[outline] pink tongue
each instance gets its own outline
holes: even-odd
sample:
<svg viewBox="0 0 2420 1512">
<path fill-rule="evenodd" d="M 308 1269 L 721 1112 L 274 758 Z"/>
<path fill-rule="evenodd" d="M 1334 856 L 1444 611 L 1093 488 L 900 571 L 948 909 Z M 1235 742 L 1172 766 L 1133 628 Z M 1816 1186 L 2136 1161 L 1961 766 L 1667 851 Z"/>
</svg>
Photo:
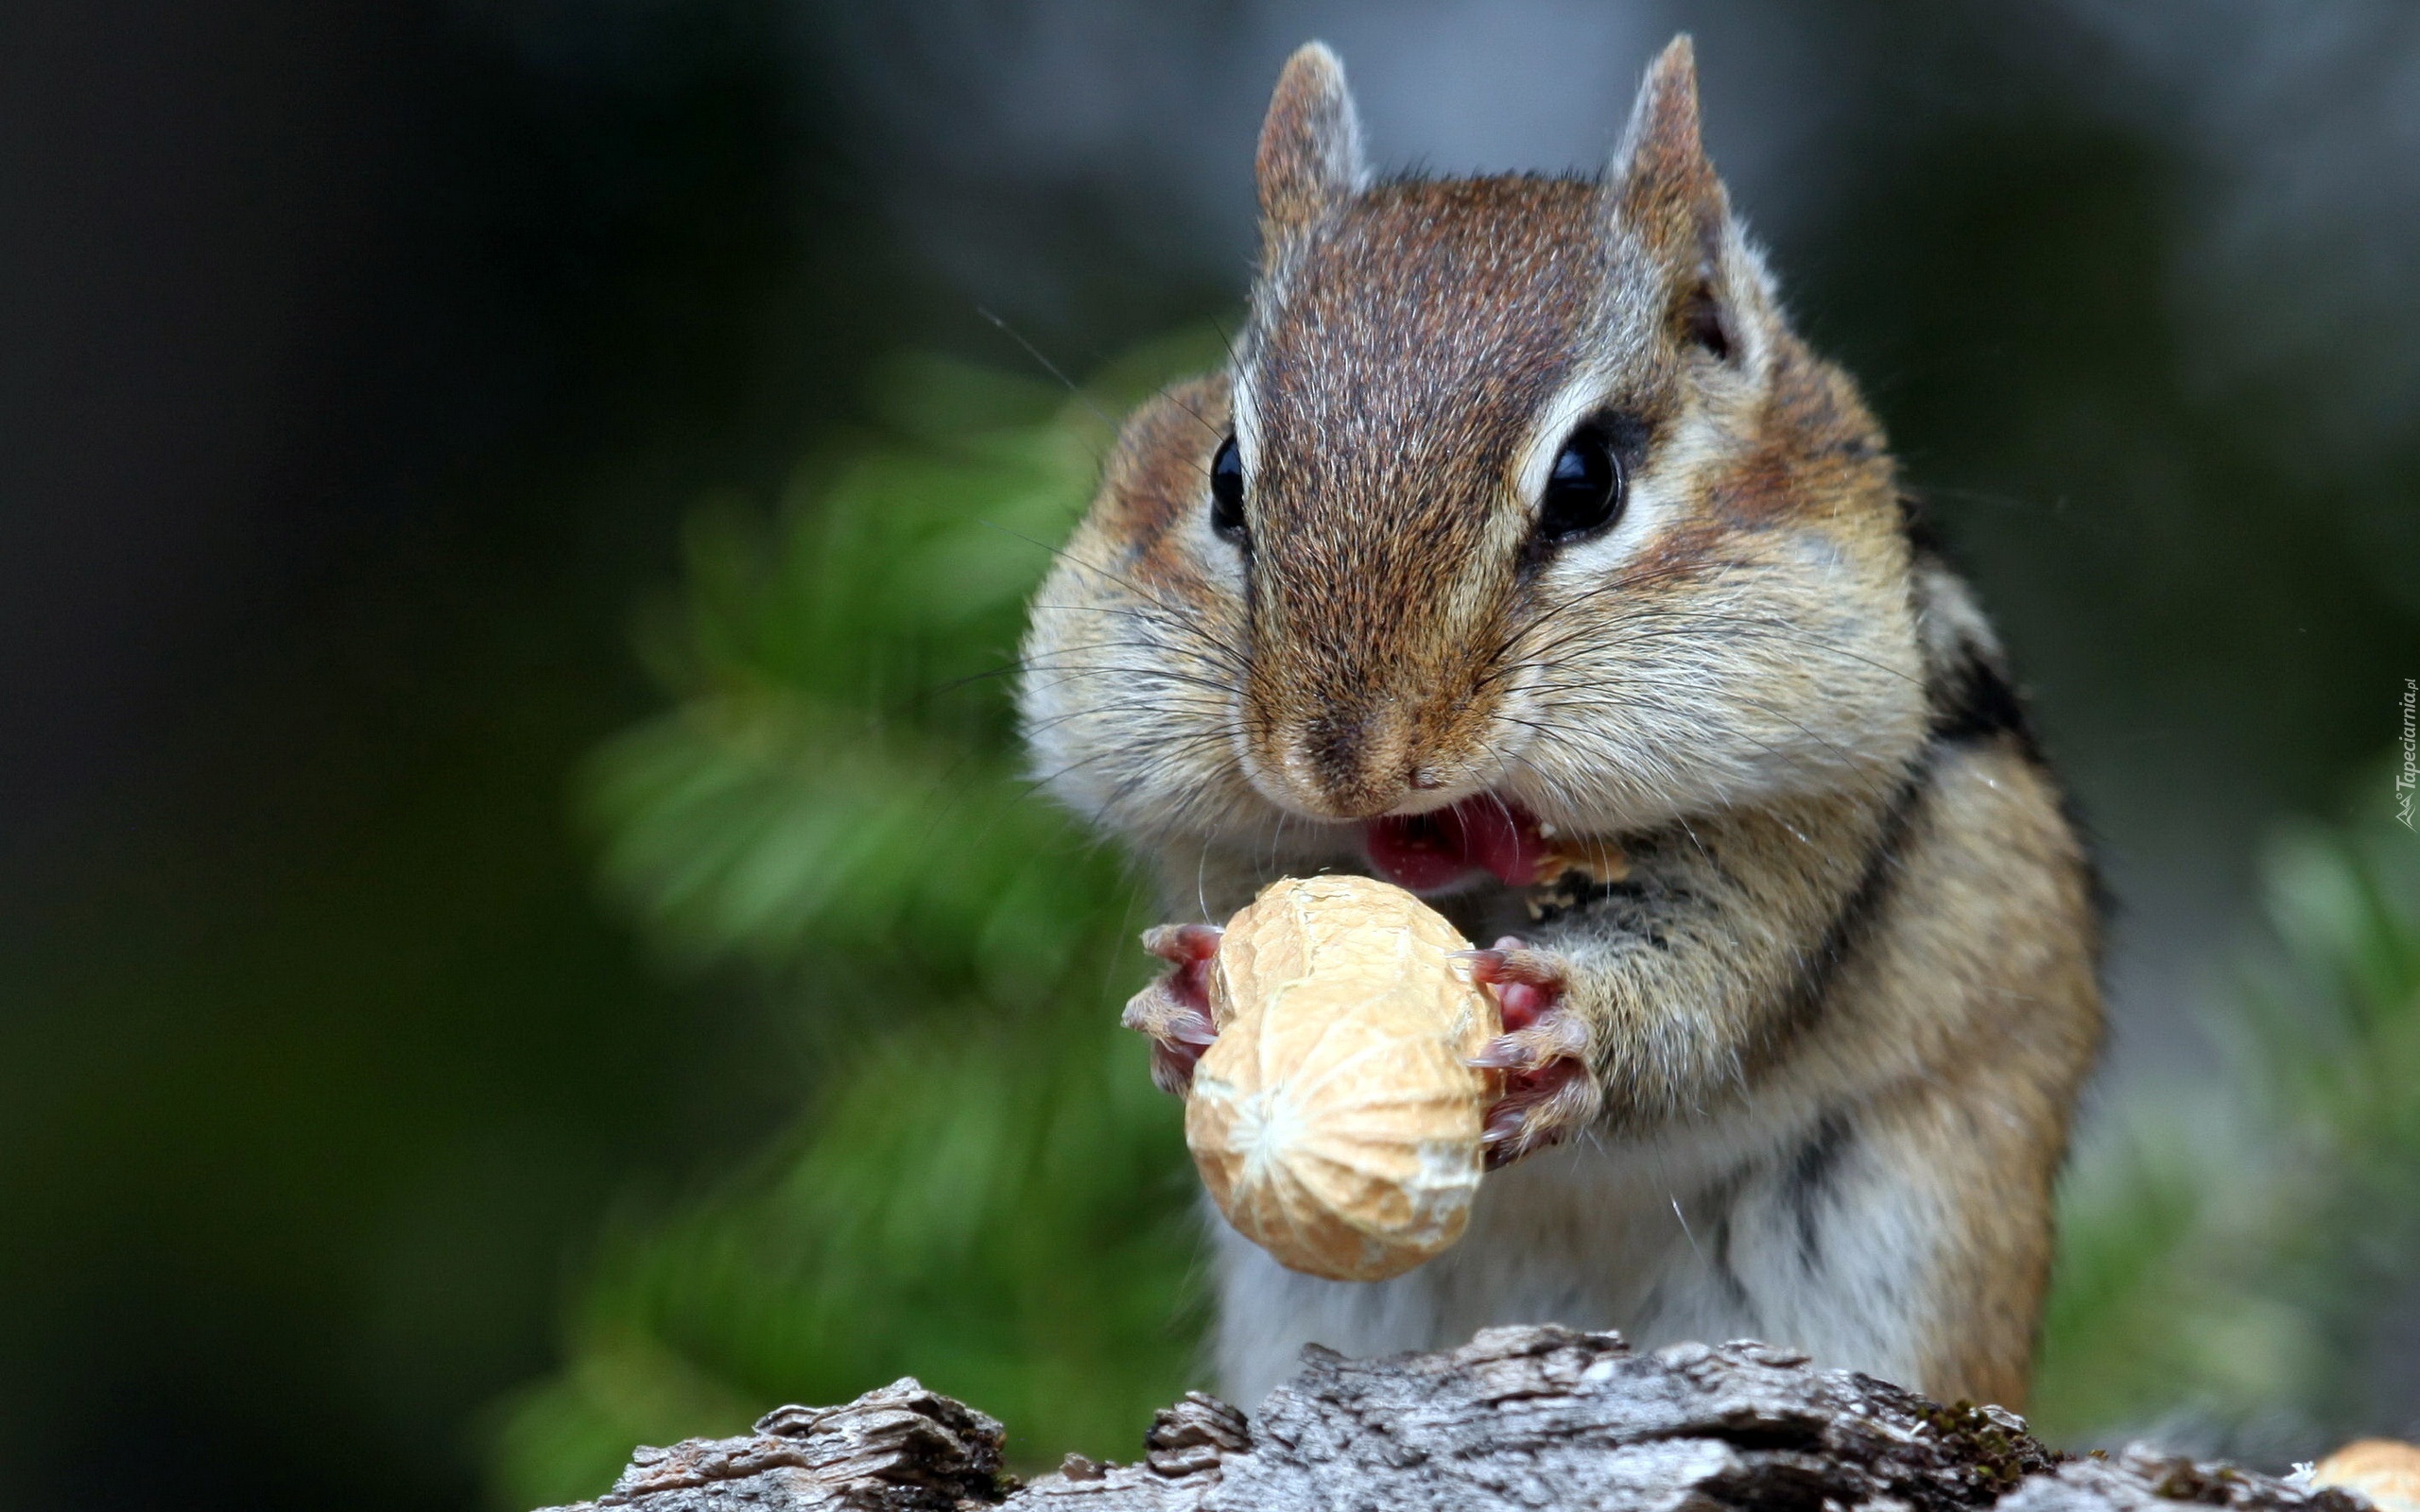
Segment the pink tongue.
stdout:
<svg viewBox="0 0 2420 1512">
<path fill-rule="evenodd" d="M 1490 872 L 1509 885 L 1526 886 L 1533 883 L 1539 863 L 1548 849 L 1533 819 L 1527 813 L 1495 797 L 1479 794 L 1443 810 L 1408 817 L 1381 817 L 1366 825 L 1365 845 L 1374 866 L 1388 880 L 1416 892 L 1434 890 L 1455 883 L 1475 868 Z"/>
</svg>

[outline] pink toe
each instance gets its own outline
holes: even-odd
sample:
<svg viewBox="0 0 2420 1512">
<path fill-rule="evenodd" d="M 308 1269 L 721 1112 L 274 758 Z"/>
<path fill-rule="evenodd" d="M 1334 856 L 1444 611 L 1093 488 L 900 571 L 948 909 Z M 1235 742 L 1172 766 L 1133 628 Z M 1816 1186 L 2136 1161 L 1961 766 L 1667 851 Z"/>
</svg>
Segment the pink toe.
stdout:
<svg viewBox="0 0 2420 1512">
<path fill-rule="evenodd" d="M 1496 993 L 1504 1030 L 1509 1033 L 1530 1027 L 1552 1005 L 1552 995 L 1540 987 L 1527 983 L 1510 982 L 1498 985 Z"/>
</svg>

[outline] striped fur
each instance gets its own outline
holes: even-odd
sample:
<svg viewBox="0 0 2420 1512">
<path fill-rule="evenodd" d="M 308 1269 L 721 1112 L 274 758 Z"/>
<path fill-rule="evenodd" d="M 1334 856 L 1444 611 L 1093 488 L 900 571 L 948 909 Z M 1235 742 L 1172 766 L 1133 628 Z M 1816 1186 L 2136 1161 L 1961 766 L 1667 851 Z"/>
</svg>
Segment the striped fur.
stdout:
<svg viewBox="0 0 2420 1512">
<path fill-rule="evenodd" d="M 1618 838 L 1631 874 L 1548 899 L 1489 883 L 1436 900 L 1474 939 L 1516 933 L 1565 988 L 1552 1031 L 1587 1074 L 1524 1117 L 1529 1156 L 1490 1177 L 1464 1242 L 1403 1280 L 1365 1286 L 1296 1277 L 1221 1229 L 1219 1361 L 1228 1392 L 1254 1401 L 1314 1339 L 1356 1353 L 1444 1344 L 1507 1321 L 1620 1328 L 1642 1342 L 1756 1335 L 1943 1396 L 2021 1404 L 2049 1256 L 2051 1186 L 2100 1029 L 2094 881 L 1985 620 L 1912 522 L 1878 426 L 1847 379 L 1795 338 L 1699 144 L 1693 67 L 1683 38 L 1651 69 L 1616 163 L 1602 180 L 1369 180 L 1340 65 L 1315 43 L 1288 65 L 1260 147 L 1264 266 L 1231 369 L 1172 388 L 1130 419 L 1088 515 L 1034 606 L 1020 700 L 1034 766 L 1063 800 L 1155 864 L 1172 914 L 1216 922 L 1274 875 L 1365 868 L 1361 822 L 1496 795 L 1563 833 Z M 1544 471 L 1575 422 L 1592 416 L 1611 436 L 1630 479 L 1625 510 L 1600 536 L 1546 547 L 1533 530 Z M 1232 433 L 1248 477 L 1242 541 L 1212 529 L 1206 470 Z"/>
</svg>

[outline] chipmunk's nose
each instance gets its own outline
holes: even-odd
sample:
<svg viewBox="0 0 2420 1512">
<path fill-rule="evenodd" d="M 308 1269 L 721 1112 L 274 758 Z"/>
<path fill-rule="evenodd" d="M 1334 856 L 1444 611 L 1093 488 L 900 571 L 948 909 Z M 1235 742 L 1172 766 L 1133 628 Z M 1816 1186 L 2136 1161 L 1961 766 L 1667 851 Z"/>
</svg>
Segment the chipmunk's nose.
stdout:
<svg viewBox="0 0 2420 1512">
<path fill-rule="evenodd" d="M 1393 810 L 1413 788 L 1434 786 L 1420 773 L 1413 719 L 1392 704 L 1373 707 L 1328 709 L 1313 714 L 1281 736 L 1281 767 L 1288 791 L 1280 798 L 1293 806 L 1320 816 L 1340 819 L 1366 819 Z"/>
</svg>

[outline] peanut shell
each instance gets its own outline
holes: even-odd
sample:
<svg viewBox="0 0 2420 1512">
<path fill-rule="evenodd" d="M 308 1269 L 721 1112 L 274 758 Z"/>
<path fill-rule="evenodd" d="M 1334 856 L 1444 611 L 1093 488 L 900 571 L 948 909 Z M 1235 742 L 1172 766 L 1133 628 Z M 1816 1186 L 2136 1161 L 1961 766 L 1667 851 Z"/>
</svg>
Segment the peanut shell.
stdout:
<svg viewBox="0 0 2420 1512">
<path fill-rule="evenodd" d="M 2344 1445 L 2316 1466 L 2310 1483 L 2315 1486 L 2336 1486 L 2360 1492 L 2382 1512 L 2420 1512 L 2420 1447 L 2394 1440 L 2365 1439 Z"/>
<path fill-rule="evenodd" d="M 1376 1280 L 1398 1275 L 1448 1247 L 1461 1235 L 1482 1174 L 1481 1120 L 1497 1078 L 1463 1063 L 1501 1031 L 1495 1002 L 1449 954 L 1468 946 L 1448 922 L 1404 889 L 1359 876 L 1326 876 L 1274 882 L 1229 923 L 1208 978 L 1217 1038 L 1196 1069 L 1186 1112 L 1186 1136 L 1206 1186 L 1231 1223 L 1290 1269 L 1338 1280 Z"/>
</svg>

